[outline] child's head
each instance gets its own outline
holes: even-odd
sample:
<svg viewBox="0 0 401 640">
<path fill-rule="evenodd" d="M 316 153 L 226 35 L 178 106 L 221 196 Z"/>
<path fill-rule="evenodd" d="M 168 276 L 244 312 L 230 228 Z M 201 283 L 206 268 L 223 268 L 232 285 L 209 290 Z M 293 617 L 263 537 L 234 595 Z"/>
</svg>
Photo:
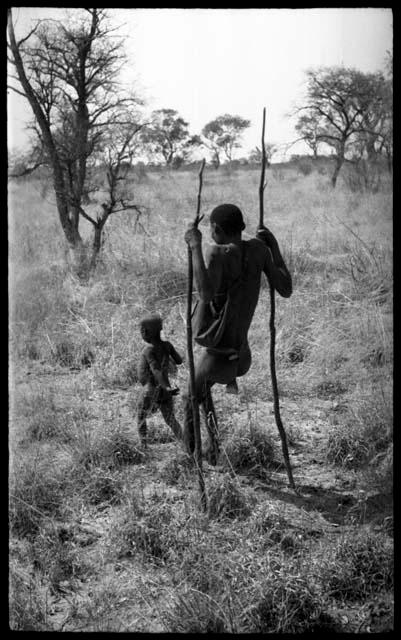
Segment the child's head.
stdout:
<svg viewBox="0 0 401 640">
<path fill-rule="evenodd" d="M 155 314 L 155 315 L 148 316 L 142 319 L 140 323 L 140 329 L 142 337 L 146 342 L 151 343 L 155 339 L 160 338 L 160 333 L 162 329 L 162 319 L 159 315 Z"/>
</svg>

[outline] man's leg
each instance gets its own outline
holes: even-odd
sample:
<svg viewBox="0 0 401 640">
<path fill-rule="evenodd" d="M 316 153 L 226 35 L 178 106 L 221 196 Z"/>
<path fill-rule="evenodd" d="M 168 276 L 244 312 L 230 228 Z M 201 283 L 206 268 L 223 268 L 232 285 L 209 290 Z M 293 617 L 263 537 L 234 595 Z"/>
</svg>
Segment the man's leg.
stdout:
<svg viewBox="0 0 401 640">
<path fill-rule="evenodd" d="M 217 418 L 214 406 L 211 390 L 212 384 L 208 382 L 205 386 L 205 392 L 202 401 L 202 408 L 204 413 L 209 439 L 209 443 L 207 451 L 207 456 L 208 462 L 212 465 L 216 465 L 219 453 L 218 434 Z"/>
<path fill-rule="evenodd" d="M 172 397 L 166 401 L 161 402 L 159 406 L 161 412 L 166 423 L 172 430 L 176 438 L 181 441 L 182 439 L 182 432 L 181 427 L 175 417 L 174 411 L 174 407 Z"/>
<path fill-rule="evenodd" d="M 238 387 L 236 379 L 234 378 L 231 382 L 226 385 L 226 392 L 232 394 L 237 395 L 238 393 Z"/>
<path fill-rule="evenodd" d="M 236 377 L 239 359 L 229 360 L 225 355 L 209 353 L 205 350 L 200 355 L 195 365 L 195 387 L 198 404 L 205 404 L 203 409 L 207 412 L 211 411 L 215 418 L 213 402 L 211 398 L 210 388 L 215 383 L 224 384 L 228 384 Z M 193 453 L 195 445 L 190 384 L 187 393 L 184 398 L 184 424 L 183 437 L 184 443 L 189 454 Z M 209 395 L 206 391 L 209 386 Z M 215 441 L 214 438 L 212 444 L 214 445 Z M 208 427 L 209 435 L 210 437 L 210 432 Z"/>
</svg>

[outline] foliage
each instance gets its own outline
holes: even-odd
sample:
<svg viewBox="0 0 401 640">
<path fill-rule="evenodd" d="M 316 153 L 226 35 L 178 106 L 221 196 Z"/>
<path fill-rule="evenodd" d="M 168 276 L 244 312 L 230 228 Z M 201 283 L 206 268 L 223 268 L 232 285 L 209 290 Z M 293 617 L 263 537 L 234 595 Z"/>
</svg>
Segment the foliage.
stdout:
<svg viewBox="0 0 401 640">
<path fill-rule="evenodd" d="M 394 581 L 394 557 L 392 540 L 382 534 L 368 533 L 363 531 L 340 538 L 335 548 L 334 553 L 326 562 L 322 574 L 322 579 L 327 582 L 327 587 L 331 595 L 337 599 L 353 601 L 362 599 L 372 592 L 379 592 L 385 589 L 392 589 Z"/>
<path fill-rule="evenodd" d="M 148 154 L 152 156 L 162 156 L 167 166 L 172 166 L 177 168 L 188 158 L 191 148 L 199 143 L 196 136 L 190 136 L 188 129 L 188 123 L 180 116 L 176 110 L 165 108 L 153 111 L 151 115 L 151 123 L 144 128 L 141 135 L 141 139 Z"/>
<path fill-rule="evenodd" d="M 64 24 L 54 21 L 39 21 L 27 36 L 18 40 L 15 35 L 11 9 L 9 9 L 8 32 L 12 63 L 17 73 L 17 86 L 11 85 L 14 90 L 26 96 L 34 114 L 32 129 L 36 165 L 43 164 L 51 167 L 58 212 L 62 229 L 71 248 L 84 248 L 78 225 L 83 216 L 94 228 L 93 265 L 101 244 L 102 230 L 109 216 L 116 211 L 133 207 L 132 194 L 127 194 L 120 185 L 126 171 L 126 163 L 131 160 L 135 151 L 135 137 L 141 127 L 138 111 L 139 100 L 134 95 L 124 95 L 118 84 L 118 74 L 125 58 L 121 43 L 107 24 L 107 15 L 103 9 L 85 9 Z M 100 188 L 105 188 L 101 200 L 96 202 L 98 209 L 95 216 L 83 208 L 84 202 L 90 202 Z M 99 182 L 99 166 L 105 169 L 105 177 Z"/>
<path fill-rule="evenodd" d="M 237 472 L 246 472 L 258 476 L 265 477 L 269 468 L 279 466 L 276 441 L 272 434 L 269 430 L 247 425 L 238 425 L 232 430 L 227 438 L 224 442 L 224 449 L 221 461 L 225 469 Z"/>
<path fill-rule="evenodd" d="M 48 620 L 48 615 L 46 599 L 45 595 L 41 592 L 39 579 L 34 577 L 18 563 L 13 562 L 10 568 L 9 575 L 9 624 L 12 631 L 51 631 L 52 627 Z"/>
<path fill-rule="evenodd" d="M 277 145 L 270 143 L 266 143 L 265 146 L 266 162 L 266 166 L 270 166 L 271 161 L 274 155 L 277 153 L 278 149 Z M 261 165 L 262 159 L 262 150 L 257 146 L 249 153 L 248 160 L 251 163 Z"/>
<path fill-rule="evenodd" d="M 21 536 L 32 536 L 38 531 L 43 520 L 51 519 L 60 515 L 63 507 L 63 502 L 69 483 L 64 470 L 60 467 L 56 468 L 54 462 L 33 460 L 26 458 L 20 460 L 13 465 L 10 476 L 10 520 L 11 530 Z"/>
<path fill-rule="evenodd" d="M 208 507 L 209 518 L 226 519 L 246 518 L 251 512 L 253 501 L 249 495 L 241 489 L 238 480 L 231 478 L 229 474 L 225 474 L 222 479 L 213 483 L 209 488 L 208 497 L 209 502 Z"/>
<path fill-rule="evenodd" d="M 298 117 L 296 128 L 306 142 L 317 154 L 317 145 L 322 142 L 334 149 L 337 161 L 332 181 L 335 187 L 338 174 L 344 162 L 346 154 L 357 144 L 362 145 L 370 158 L 383 147 L 383 139 L 388 138 L 391 116 L 390 84 L 381 73 L 365 74 L 355 69 L 338 67 L 321 67 L 306 71 L 307 81 L 307 93 L 306 102 L 302 107 L 297 109 Z"/>
<path fill-rule="evenodd" d="M 220 155 L 222 151 L 230 163 L 232 159 L 234 149 L 240 148 L 240 138 L 245 129 L 250 126 L 250 121 L 238 116 L 225 114 L 216 118 L 205 125 L 202 130 L 202 135 L 205 146 L 209 148 L 213 153 L 213 160 L 217 169 L 220 163 Z"/>
</svg>

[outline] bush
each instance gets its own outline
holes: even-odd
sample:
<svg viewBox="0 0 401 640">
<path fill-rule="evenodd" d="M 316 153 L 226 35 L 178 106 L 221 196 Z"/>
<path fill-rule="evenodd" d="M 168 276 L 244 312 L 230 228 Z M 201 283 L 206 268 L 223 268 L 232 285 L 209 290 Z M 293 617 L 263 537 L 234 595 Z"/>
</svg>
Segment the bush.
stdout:
<svg viewBox="0 0 401 640">
<path fill-rule="evenodd" d="M 237 472 L 249 472 L 255 475 L 264 477 L 268 468 L 280 466 L 281 463 L 277 462 L 277 445 L 271 432 L 253 427 L 251 431 L 247 425 L 236 427 L 224 443 L 224 452 L 220 454 L 223 468 Z"/>
<path fill-rule="evenodd" d="M 109 546 L 112 553 L 116 553 L 118 558 L 140 554 L 148 561 L 165 562 L 174 556 L 177 550 L 182 548 L 185 543 L 182 537 L 185 533 L 182 524 L 176 516 L 169 502 L 165 500 L 154 504 L 140 504 L 135 498 L 133 503 L 122 511 L 117 524 L 109 538 Z"/>
<path fill-rule="evenodd" d="M 42 528 L 39 534 L 35 539 L 33 545 L 33 560 L 35 565 L 47 578 L 53 591 L 57 591 L 63 587 L 63 583 L 68 583 L 73 579 L 79 577 L 87 571 L 86 567 L 82 562 L 73 540 L 69 539 L 62 528 L 58 529 L 54 527 L 48 526 Z"/>
<path fill-rule="evenodd" d="M 392 589 L 394 581 L 394 557 L 392 540 L 385 535 L 363 531 L 353 531 L 353 532 L 340 539 L 335 547 L 334 554 L 325 565 L 321 578 L 330 594 L 338 600 L 356 601 L 365 599 L 373 593 Z"/>
<path fill-rule="evenodd" d="M 272 574 L 261 587 L 263 595 L 251 611 L 250 616 L 251 622 L 250 626 L 253 633 L 303 633 L 313 628 L 322 611 L 322 600 L 316 589 L 307 578 L 295 571 L 291 572 L 288 566 L 283 566 L 278 573 Z"/>
<path fill-rule="evenodd" d="M 176 603 L 172 611 L 165 611 L 163 617 L 164 624 L 168 632 L 173 633 L 227 633 L 231 631 L 230 625 L 226 619 L 224 613 L 218 603 L 205 594 L 194 590 L 191 590 L 184 595 L 180 595 L 176 596 Z"/>
<path fill-rule="evenodd" d="M 51 631 L 52 627 L 48 621 L 48 616 L 46 598 L 41 591 L 38 579 L 33 577 L 28 571 L 23 569 L 13 561 L 10 565 L 9 576 L 9 623 L 11 631 Z"/>
<path fill-rule="evenodd" d="M 93 363 L 95 359 L 94 353 L 90 343 L 84 340 L 67 338 L 62 338 L 54 344 L 52 356 L 53 362 L 65 367 L 80 369 L 82 367 L 90 367 Z"/>
<path fill-rule="evenodd" d="M 373 386 L 368 389 L 358 389 L 349 403 L 347 412 L 344 416 L 344 423 L 333 428 L 329 435 L 326 455 L 329 462 L 349 468 L 360 468 L 379 457 L 386 452 L 392 443 L 392 432 L 393 426 L 391 405 L 383 389 Z"/>
<path fill-rule="evenodd" d="M 310 175 L 313 171 L 313 161 L 308 159 L 299 159 L 297 162 L 297 170 L 301 175 L 306 176 Z"/>
<path fill-rule="evenodd" d="M 193 475 L 194 469 L 193 462 L 189 456 L 185 454 L 181 455 L 177 455 L 169 460 L 162 466 L 160 474 L 161 479 L 167 483 L 173 485 L 180 483 L 184 483 L 188 487 L 188 482 Z"/>
<path fill-rule="evenodd" d="M 54 463 L 46 461 L 39 464 L 37 460 L 23 459 L 13 466 L 10 475 L 10 502 L 9 509 L 11 530 L 21 536 L 31 536 L 37 533 L 44 519 L 58 517 L 61 513 L 66 490 L 69 486 L 66 470 L 61 468 Z"/>
<path fill-rule="evenodd" d="M 210 518 L 221 519 L 233 519 L 237 518 L 242 519 L 246 518 L 250 515 L 255 499 L 250 493 L 245 493 L 240 487 L 238 481 L 225 474 L 223 477 L 218 479 L 209 485 L 208 502 L 208 513 Z"/>
<path fill-rule="evenodd" d="M 108 469 L 117 469 L 126 465 L 143 463 L 144 458 L 144 454 L 138 447 L 138 442 L 129 428 L 124 426 L 118 422 L 111 426 L 108 430 L 104 429 L 101 433 L 85 429 L 83 424 L 77 434 L 77 437 L 73 445 L 73 453 L 77 464 L 82 466 L 86 469 L 90 469 L 96 466 L 100 466 Z"/>
<path fill-rule="evenodd" d="M 101 465 L 93 467 L 86 473 L 82 476 L 82 489 L 80 493 L 81 498 L 93 505 L 97 505 L 106 502 L 110 504 L 120 504 L 124 495 L 125 483 L 119 471 L 111 470 L 107 467 Z"/>
</svg>

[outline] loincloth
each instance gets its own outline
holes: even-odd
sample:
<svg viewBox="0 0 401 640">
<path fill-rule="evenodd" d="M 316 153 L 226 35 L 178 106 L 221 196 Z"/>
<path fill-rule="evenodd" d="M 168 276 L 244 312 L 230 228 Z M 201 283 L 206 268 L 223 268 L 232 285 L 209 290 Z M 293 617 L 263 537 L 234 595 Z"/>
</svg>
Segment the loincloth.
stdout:
<svg viewBox="0 0 401 640">
<path fill-rule="evenodd" d="M 217 347 L 206 347 L 206 352 L 211 355 L 221 356 L 226 358 L 230 361 L 239 360 L 239 351 L 233 348 Z"/>
</svg>

